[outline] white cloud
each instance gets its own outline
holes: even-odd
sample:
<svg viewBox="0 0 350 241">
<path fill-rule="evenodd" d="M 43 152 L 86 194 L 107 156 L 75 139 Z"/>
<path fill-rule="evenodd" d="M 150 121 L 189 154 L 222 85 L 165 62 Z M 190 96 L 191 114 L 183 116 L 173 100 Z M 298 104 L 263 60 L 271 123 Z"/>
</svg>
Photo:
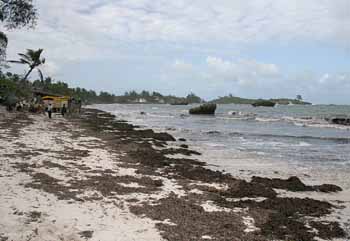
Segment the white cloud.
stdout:
<svg viewBox="0 0 350 241">
<path fill-rule="evenodd" d="M 188 72 L 193 70 L 193 65 L 185 62 L 182 60 L 175 60 L 172 66 L 176 71 L 183 72 Z"/>
<path fill-rule="evenodd" d="M 66 71 L 65 67 L 74 64 L 80 64 L 79 74 L 73 76 L 78 78 L 77 83 L 86 79 L 85 72 L 91 73 L 91 69 L 85 70 L 83 64 L 89 62 L 98 77 L 106 72 L 102 63 L 117 62 L 124 58 L 140 58 L 147 57 L 144 62 L 153 78 L 161 81 L 161 75 L 170 76 L 170 73 L 162 73 L 161 66 L 170 59 L 179 59 L 170 65 L 175 72 L 172 89 L 183 83 L 194 86 L 206 81 L 207 85 L 202 84 L 201 89 L 209 88 L 225 90 L 232 88 L 247 88 L 258 93 L 258 89 L 263 92 L 269 87 L 282 95 L 290 92 L 313 91 L 333 83 L 349 86 L 349 74 L 337 75 L 326 69 L 321 71 L 330 72 L 327 78 L 318 73 L 308 77 L 301 74 L 295 78 L 284 72 L 280 63 L 266 59 L 253 60 L 255 56 L 241 59 L 240 51 L 253 46 L 263 48 L 267 44 L 272 50 L 275 45 L 285 44 L 324 43 L 328 46 L 346 47 L 350 48 L 350 0 L 238 0 L 179 0 L 175 1 L 163 0 L 72 0 L 68 1 L 56 0 L 34 0 L 40 12 L 38 26 L 33 30 L 20 30 L 9 33 L 8 57 L 13 59 L 27 48 L 45 48 L 44 56 L 49 60 L 44 70 L 47 75 L 59 76 Z M 137 73 L 135 63 L 123 65 L 124 69 L 115 70 L 110 78 L 124 78 L 135 79 L 139 76 L 131 76 L 130 72 Z M 150 65 L 148 59 L 161 56 L 162 60 L 154 61 Z M 298 72 L 302 72 L 304 67 L 296 63 L 291 63 L 299 68 Z M 194 59 L 202 64 L 189 63 Z M 271 52 L 271 56 L 285 54 Z M 307 53 L 299 53 L 301 58 Z M 203 56 L 209 56 L 207 59 L 203 60 Z M 130 69 L 135 70 L 124 74 Z M 234 60 L 231 56 L 238 56 Z M 142 65 L 141 60 L 137 64 Z"/>
<path fill-rule="evenodd" d="M 275 64 L 265 63 L 260 63 L 254 60 L 248 60 L 242 59 L 235 61 L 230 61 L 221 59 L 221 58 L 209 56 L 206 60 L 207 67 L 207 76 L 213 79 L 229 81 L 233 81 L 237 82 L 242 85 L 252 85 L 262 83 L 273 80 L 281 76 L 280 70 Z"/>
<path fill-rule="evenodd" d="M 59 0 L 37 0 L 36 4 L 40 12 L 39 23 L 35 31 L 18 31 L 10 34 L 11 40 L 18 40 L 10 46 L 10 51 L 19 51 L 20 47 L 26 47 L 30 45 L 41 45 L 46 48 L 51 48 L 51 57 L 58 58 L 66 58 L 77 60 L 100 58 L 104 56 L 113 57 L 109 49 L 114 49 L 116 55 L 121 44 L 144 41 L 160 41 L 193 44 L 205 43 L 230 44 L 244 44 L 259 43 L 265 41 L 291 41 L 300 40 L 341 42 L 350 43 L 350 0 L 298 0 L 294 1 L 286 0 L 219 0 L 214 2 L 207 0 L 196 0 L 192 1 L 184 0 L 173 1 L 163 0 L 156 1 L 146 0 L 122 0 L 118 1 L 76 0 L 65 1 Z"/>
</svg>

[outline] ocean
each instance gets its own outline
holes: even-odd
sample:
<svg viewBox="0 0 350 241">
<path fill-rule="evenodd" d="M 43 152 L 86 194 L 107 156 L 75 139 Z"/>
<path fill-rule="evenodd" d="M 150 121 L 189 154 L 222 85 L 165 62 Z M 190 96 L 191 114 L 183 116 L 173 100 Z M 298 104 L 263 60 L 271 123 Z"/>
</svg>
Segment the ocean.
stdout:
<svg viewBox="0 0 350 241">
<path fill-rule="evenodd" d="M 244 175 L 247 170 L 247 177 L 252 174 L 268 176 L 279 174 L 291 175 L 295 174 L 308 176 L 312 177 L 313 173 L 325 170 L 339 174 L 343 172 L 350 173 L 350 126 L 345 126 L 330 124 L 325 118 L 337 115 L 345 115 L 350 114 L 350 106 L 321 105 L 303 106 L 298 105 L 288 106 L 278 106 L 273 108 L 263 107 L 254 108 L 248 105 L 219 105 L 215 116 L 192 116 L 188 114 L 188 109 L 194 106 L 184 106 L 137 104 L 130 105 L 113 104 L 109 105 L 99 105 L 95 107 L 115 114 L 118 118 L 126 120 L 143 128 L 150 128 L 160 131 L 166 131 L 178 138 L 186 138 L 191 147 L 203 153 L 202 157 L 210 166 L 235 174 Z M 350 188 L 350 183 L 343 184 Z M 326 179 L 328 173 L 325 173 L 324 179 Z M 335 180 L 342 183 L 344 180 Z M 336 176 L 329 179 L 334 180 Z"/>
</svg>

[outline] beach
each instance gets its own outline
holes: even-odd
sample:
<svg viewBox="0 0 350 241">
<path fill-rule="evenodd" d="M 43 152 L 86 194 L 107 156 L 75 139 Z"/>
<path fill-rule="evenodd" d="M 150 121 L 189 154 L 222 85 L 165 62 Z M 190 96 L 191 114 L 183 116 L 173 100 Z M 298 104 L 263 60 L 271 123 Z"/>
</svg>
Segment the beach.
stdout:
<svg viewBox="0 0 350 241">
<path fill-rule="evenodd" d="M 0 240 L 188 240 L 348 240 L 348 225 L 334 217 L 346 209 L 341 201 L 334 199 L 330 201 L 326 197 L 342 194 L 342 187 L 332 184 L 316 183 L 306 185 L 297 177 L 276 178 L 251 176 L 248 180 L 208 167 L 200 152 L 193 150 L 185 139 L 179 140 L 167 133 L 137 127 L 109 113 L 95 109 L 84 109 L 82 115 L 65 118 L 57 116 L 50 120 L 45 116 L 18 112 L 10 113 L 0 112 L 0 154 L 1 160 L 0 179 L 2 183 L 0 193 Z"/>
</svg>

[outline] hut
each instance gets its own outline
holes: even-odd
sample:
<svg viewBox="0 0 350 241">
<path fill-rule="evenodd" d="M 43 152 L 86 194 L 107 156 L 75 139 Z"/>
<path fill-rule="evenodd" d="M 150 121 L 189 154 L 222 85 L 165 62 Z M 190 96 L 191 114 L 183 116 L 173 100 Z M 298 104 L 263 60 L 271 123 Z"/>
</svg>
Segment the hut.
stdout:
<svg viewBox="0 0 350 241">
<path fill-rule="evenodd" d="M 65 96 L 55 96 L 47 95 L 49 96 L 44 96 L 43 95 L 42 100 L 44 104 L 45 108 L 50 104 L 52 104 L 53 110 L 53 112 L 60 112 L 63 106 L 68 107 L 68 102 L 70 98 L 71 97 Z"/>
</svg>

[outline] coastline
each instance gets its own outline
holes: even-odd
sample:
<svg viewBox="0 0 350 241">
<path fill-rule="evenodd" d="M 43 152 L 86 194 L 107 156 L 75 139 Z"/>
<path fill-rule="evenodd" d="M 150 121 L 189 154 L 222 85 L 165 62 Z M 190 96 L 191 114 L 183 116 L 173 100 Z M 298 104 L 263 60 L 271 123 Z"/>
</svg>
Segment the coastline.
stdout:
<svg viewBox="0 0 350 241">
<path fill-rule="evenodd" d="M 4 159 L 0 174 L 0 180 L 7 184 L 3 186 L 0 214 L 11 221 L 0 221 L 0 225 L 5 231 L 0 231 L 0 237 L 16 240 L 25 240 L 30 234 L 33 240 L 41 240 L 56 229 L 60 236 L 52 236 L 53 240 L 58 237 L 64 240 L 106 240 L 116 240 L 112 237 L 121 231 L 125 236 L 120 240 L 272 240 L 312 240 L 318 237 L 325 239 L 337 238 L 345 240 L 347 236 L 337 222 L 322 222 L 322 218 L 341 208 L 341 204 L 337 205 L 308 198 L 280 197 L 275 189 L 280 189 L 297 193 L 323 191 L 321 192 L 340 191 L 335 185 L 305 186 L 297 177 L 286 180 L 262 178 L 254 178 L 249 182 L 206 167 L 206 163 L 185 156 L 201 155 L 188 149 L 185 142 L 179 142 L 178 148 L 168 146 L 167 142 L 176 142 L 175 138 L 166 133 L 156 133 L 152 130 L 142 130 L 124 121 L 116 120 L 114 115 L 94 109 L 85 109 L 81 117 L 65 119 L 61 118 L 48 121 L 45 117 L 22 114 L 14 114 L 0 119 L 2 147 L 0 152 Z M 62 220 L 62 210 L 67 214 L 72 212 L 73 216 Z M 10 224 L 17 224 L 19 230 L 10 230 Z M 12 236 L 20 234 L 21 230 L 25 230 L 27 236 Z M 34 202 L 40 207 L 32 208 Z M 120 230 L 115 230 L 116 225 L 120 225 Z M 71 232 L 66 232 L 66 225 Z M 37 202 L 34 197 L 40 197 Z"/>
</svg>

